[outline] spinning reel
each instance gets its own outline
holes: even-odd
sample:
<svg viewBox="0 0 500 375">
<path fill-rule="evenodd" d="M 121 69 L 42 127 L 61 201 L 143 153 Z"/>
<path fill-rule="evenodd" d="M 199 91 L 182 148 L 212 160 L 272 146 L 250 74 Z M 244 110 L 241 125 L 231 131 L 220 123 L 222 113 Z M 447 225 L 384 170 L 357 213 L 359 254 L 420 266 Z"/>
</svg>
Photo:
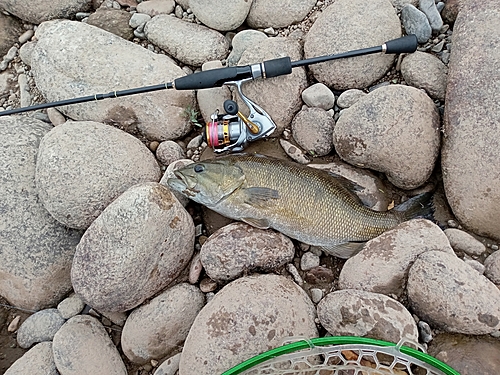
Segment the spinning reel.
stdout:
<svg viewBox="0 0 500 375">
<path fill-rule="evenodd" d="M 284 57 L 246 66 L 228 67 L 199 72 L 178 78 L 171 82 L 125 90 L 87 96 L 4 111 L 0 112 L 1 116 L 41 109 L 131 95 L 166 89 L 187 90 L 196 90 L 227 85 L 235 86 L 240 97 L 249 109 L 248 118 L 239 111 L 237 103 L 231 100 L 225 100 L 224 109 L 227 114 L 219 114 L 218 110 L 212 114 L 203 131 L 203 136 L 209 146 L 213 148 L 216 153 L 242 151 L 248 143 L 267 137 L 276 129 L 276 125 L 266 111 L 243 94 L 242 89 L 242 83 L 257 79 L 264 79 L 284 75 L 291 74 L 293 68 L 344 58 L 380 53 L 390 54 L 415 52 L 418 45 L 416 35 L 410 35 L 389 41 L 379 46 L 355 50 L 333 55 L 320 56 L 292 62 L 290 57 Z"/>
</svg>

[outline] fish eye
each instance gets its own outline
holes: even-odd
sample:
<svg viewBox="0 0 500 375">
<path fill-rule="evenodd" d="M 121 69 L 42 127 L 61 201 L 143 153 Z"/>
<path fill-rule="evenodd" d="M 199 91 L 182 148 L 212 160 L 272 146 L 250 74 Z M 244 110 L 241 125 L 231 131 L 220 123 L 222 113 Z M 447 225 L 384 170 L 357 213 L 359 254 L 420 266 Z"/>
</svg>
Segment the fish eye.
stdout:
<svg viewBox="0 0 500 375">
<path fill-rule="evenodd" d="M 199 164 L 198 164 L 194 166 L 194 171 L 197 173 L 203 172 L 205 169 L 205 167 L 203 165 Z"/>
</svg>

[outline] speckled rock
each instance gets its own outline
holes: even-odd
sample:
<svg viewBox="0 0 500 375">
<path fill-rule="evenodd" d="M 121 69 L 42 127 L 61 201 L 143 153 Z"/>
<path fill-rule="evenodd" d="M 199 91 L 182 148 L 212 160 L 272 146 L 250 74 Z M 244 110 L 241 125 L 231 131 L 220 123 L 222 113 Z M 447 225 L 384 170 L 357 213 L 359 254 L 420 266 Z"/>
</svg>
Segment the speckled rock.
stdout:
<svg viewBox="0 0 500 375">
<path fill-rule="evenodd" d="M 401 65 L 401 72 L 406 82 L 413 87 L 424 89 L 432 98 L 443 101 L 445 98 L 447 78 L 447 68 L 439 58 L 429 53 L 426 53 L 417 51 L 413 53 L 405 56 Z"/>
<path fill-rule="evenodd" d="M 152 17 L 161 14 L 169 14 L 173 12 L 175 7 L 175 3 L 174 0 L 150 0 L 141 2 L 137 6 L 137 11 L 141 13 L 146 14 Z"/>
<path fill-rule="evenodd" d="M 53 129 L 43 138 L 37 158 L 36 175 L 36 182 L 39 196 L 44 206 L 56 220 L 71 228 L 86 229 L 106 206 L 128 188 L 138 183 L 148 181 L 158 181 L 160 177 L 160 168 L 150 151 L 136 138 L 116 128 L 96 122 L 77 122 L 69 121 Z"/>
<path fill-rule="evenodd" d="M 156 156 L 160 163 L 166 166 L 178 160 L 183 159 L 186 157 L 184 149 L 177 143 L 173 141 L 162 141 L 156 150 Z"/>
<path fill-rule="evenodd" d="M 376 46 L 401 36 L 401 28 L 399 19 L 389 0 L 373 0 L 368 2 L 363 0 L 337 0 L 323 11 L 313 25 L 305 37 L 304 52 L 306 58 L 345 52 L 350 50 Z M 340 90 L 352 88 L 366 88 L 385 74 L 395 60 L 393 55 L 378 54 L 345 59 L 341 59 L 321 64 L 314 64 L 309 67 L 315 78 L 329 87 Z"/>
<path fill-rule="evenodd" d="M 19 375 L 23 374 L 38 375 L 59 375 L 54 362 L 52 350 L 52 343 L 47 341 L 36 345 L 17 360 L 8 368 L 4 375 Z"/>
<path fill-rule="evenodd" d="M 484 263 L 485 269 L 485 276 L 497 285 L 500 285 L 500 251 L 497 250 L 489 256 L 486 259 Z"/>
<path fill-rule="evenodd" d="M 49 3 L 42 1 L 30 2 L 26 2 L 14 0 L 2 0 L 2 8 L 12 14 L 23 20 L 37 25 L 45 21 L 55 19 L 68 19 L 73 17 L 78 12 L 84 12 L 90 10 L 92 2 L 92 0 L 56 0 Z"/>
<path fill-rule="evenodd" d="M 359 253 L 347 260 L 343 267 L 339 276 L 339 289 L 357 289 L 372 292 L 399 296 L 403 294 L 409 269 L 418 256 L 424 252 L 432 250 L 444 251 L 450 254 L 454 254 L 446 237 L 438 226 L 425 219 L 415 219 L 401 224 L 395 228 L 369 241 Z"/>
<path fill-rule="evenodd" d="M 361 99 L 352 106 L 344 110 L 337 122 L 334 131 L 334 143 L 336 151 L 342 159 L 353 165 L 376 170 L 386 174 L 390 182 L 403 189 L 412 189 L 424 184 L 432 172 L 439 152 L 440 141 L 439 116 L 433 101 L 422 91 L 412 87 L 400 85 L 389 85 L 377 89 Z"/>
<path fill-rule="evenodd" d="M 178 60 L 186 64 L 193 66 L 200 66 L 207 61 L 224 59 L 229 53 L 229 41 L 220 33 L 205 26 L 186 22 L 169 15 L 158 15 L 146 24 L 144 31 L 148 40 L 162 48 L 168 53 Z"/>
<path fill-rule="evenodd" d="M 300 110 L 302 104 L 301 93 L 307 86 L 307 80 L 305 70 L 301 67 L 293 69 L 291 74 L 267 80 L 258 80 L 247 83 L 244 87 L 244 94 L 264 108 L 274 121 L 278 127 L 272 135 L 277 136 L 281 134 L 286 126 L 288 126 L 296 113 Z M 286 38 L 268 38 L 247 48 L 238 63 L 238 65 L 245 65 L 252 64 L 259 61 L 290 56 L 292 61 L 299 60 L 302 58 L 300 44 L 296 41 Z M 242 113 L 249 114 L 246 105 L 237 97 L 238 104 Z"/>
<path fill-rule="evenodd" d="M 202 246 L 200 256 L 201 262 L 208 276 L 217 282 L 224 283 L 236 279 L 245 273 L 258 272 L 270 272 L 292 260 L 295 252 L 294 245 L 290 239 L 278 232 L 267 230 L 258 229 L 243 223 L 232 223 L 220 229 L 210 236 Z"/>
<path fill-rule="evenodd" d="M 459 229 L 451 228 L 447 228 L 444 232 L 448 239 L 453 249 L 457 252 L 462 252 L 467 254 L 471 256 L 478 256 L 486 251 L 485 245 L 475 238 L 466 232 Z"/>
<path fill-rule="evenodd" d="M 142 364 L 149 362 L 153 359 L 158 360 L 169 356 L 182 345 L 195 318 L 203 306 L 205 298 L 202 292 L 197 287 L 185 283 L 181 283 L 166 290 L 146 304 L 139 307 L 131 312 L 122 330 L 121 345 L 123 352 L 132 362 Z"/>
<path fill-rule="evenodd" d="M 292 24 L 302 21 L 311 10 L 316 3 L 316 0 L 289 0 L 285 2 L 279 2 L 271 0 L 251 0 L 251 6 L 247 21 L 248 25 L 254 28 L 263 28 L 272 27 L 277 28 L 286 27 Z"/>
<path fill-rule="evenodd" d="M 317 107 L 328 110 L 334 107 L 335 101 L 335 97 L 332 91 L 325 85 L 321 83 L 317 83 L 305 89 L 302 93 L 302 98 L 305 104 L 310 107 Z"/>
<path fill-rule="evenodd" d="M 76 251 L 71 272 L 72 281 L 75 292 L 88 304 L 98 310 L 115 312 L 128 310 L 137 306 L 160 291 L 177 277 L 188 264 L 193 252 L 194 240 L 194 225 L 191 217 L 167 188 L 157 183 L 143 183 L 130 188 L 108 206 L 86 231 L 79 244 Z"/>
<path fill-rule="evenodd" d="M 441 164 L 443 172 L 443 181 L 447 200 L 454 214 L 464 227 L 477 234 L 500 239 L 500 184 L 496 183 L 500 177 L 500 169 L 496 167 L 500 162 L 500 128 L 497 122 L 490 119 L 499 119 L 500 108 L 495 104 L 500 94 L 500 50 L 489 46 L 500 44 L 500 34 L 496 32 L 500 21 L 500 9 L 496 0 L 465 2 L 454 26 L 453 41 L 453 51 L 449 65 L 447 96 L 445 108 L 443 146 L 441 156 Z"/>
<path fill-rule="evenodd" d="M 219 291 L 201 311 L 196 318 L 186 340 L 181 357 L 179 373 L 183 375 L 211 375 L 221 373 L 249 358 L 265 351 L 282 345 L 283 340 L 290 336 L 317 337 L 318 333 L 315 323 L 315 308 L 306 293 L 294 283 L 283 276 L 271 275 L 262 275 L 241 278 L 232 282 Z M 200 363 L 204 364 L 201 368 Z"/>
<path fill-rule="evenodd" d="M 25 348 L 29 348 L 34 344 L 46 341 L 51 341 L 56 333 L 60 328 L 64 324 L 65 320 L 57 309 L 47 309 L 45 310 L 41 310 L 28 317 L 21 325 L 17 332 L 17 340 L 20 347 Z"/>
<path fill-rule="evenodd" d="M 260 41 L 268 38 L 266 34 L 260 31 L 256 30 L 249 29 L 247 30 L 243 30 L 237 33 L 233 38 L 231 42 L 232 48 L 227 60 L 229 66 L 236 66 L 243 53 L 248 47 L 259 42 Z"/>
<path fill-rule="evenodd" d="M 333 148 L 333 131 L 335 124 L 334 119 L 322 108 L 312 107 L 314 108 L 305 108 L 298 112 L 294 118 L 291 125 L 293 138 L 294 138 L 298 145 L 308 152 L 311 156 L 324 156 L 330 153 Z"/>
<path fill-rule="evenodd" d="M 118 351 L 104 328 L 98 320 L 88 315 L 78 315 L 67 321 L 56 334 L 53 341 L 53 348 L 54 360 L 58 370 L 63 375 L 77 375 L 96 374 L 119 375 L 127 375 L 127 371 Z"/>
<path fill-rule="evenodd" d="M 186 75 L 168 56 L 151 52 L 147 49 L 100 29 L 81 22 L 65 21 L 54 21 L 42 24 L 36 31 L 38 41 L 31 56 L 32 71 L 37 87 L 48 102 L 83 96 L 163 83 Z M 163 90 L 114 99 L 77 104 L 58 108 L 66 116 L 74 120 L 89 120 L 111 124 L 127 131 L 141 132 L 151 140 L 172 140 L 183 136 L 191 130 L 191 126 L 184 114 L 185 107 L 194 106 L 194 93 L 190 91 Z M 110 56 L 113 56 L 112 70 L 101 68 L 110 65 Z"/>
<path fill-rule="evenodd" d="M 72 295 L 66 298 L 57 305 L 57 308 L 61 315 L 64 319 L 68 319 L 74 316 L 79 314 L 84 308 L 85 304 L 76 294 L 72 294 Z"/>
<path fill-rule="evenodd" d="M 189 5 L 194 15 L 204 24 L 210 28 L 221 31 L 235 30 L 244 23 L 253 1 L 243 0 L 207 0 L 190 0 Z M 223 17 L 221 14 L 221 10 L 223 10 Z"/>
<path fill-rule="evenodd" d="M 350 89 L 345 91 L 341 94 L 337 100 L 337 105 L 341 108 L 348 108 L 358 101 L 358 100 L 367 95 L 364 91 L 357 89 Z"/>
<path fill-rule="evenodd" d="M 331 292 L 319 302 L 317 309 L 320 322 L 323 327 L 334 336 L 356 336 L 373 338 L 397 343 L 402 338 L 406 337 L 418 342 L 418 330 L 414 319 L 401 303 L 384 295 L 375 293 L 350 289 Z"/>
<path fill-rule="evenodd" d="M 0 175 L 2 179 L 0 187 L 2 222 L 0 232 L 0 295 L 8 300 L 10 304 L 24 309 L 37 310 L 57 304 L 71 289 L 70 270 L 73 254 L 81 236 L 80 231 L 70 230 L 59 223 L 49 214 L 40 201 L 35 183 L 35 168 L 40 141 L 53 128 L 49 124 L 24 116 L 6 116 L 0 118 L 0 134 L 2 134 L 2 146 L 0 150 Z"/>
<path fill-rule="evenodd" d="M 429 251 L 422 254 L 416 259 L 409 272 L 407 288 L 408 296 L 411 307 L 419 317 L 435 327 L 450 332 L 481 335 L 496 332 L 500 327 L 500 290 L 485 277 L 474 271 L 471 267 L 454 255 L 440 251 Z"/>
</svg>

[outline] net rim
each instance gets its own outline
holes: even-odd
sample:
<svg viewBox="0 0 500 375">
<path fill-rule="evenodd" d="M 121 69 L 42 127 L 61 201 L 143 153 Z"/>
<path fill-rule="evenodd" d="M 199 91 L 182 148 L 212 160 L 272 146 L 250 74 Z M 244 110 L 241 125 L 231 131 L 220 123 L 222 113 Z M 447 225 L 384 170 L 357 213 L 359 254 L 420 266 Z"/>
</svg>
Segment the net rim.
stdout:
<svg viewBox="0 0 500 375">
<path fill-rule="evenodd" d="M 237 365 L 221 374 L 222 375 L 237 375 L 251 368 L 276 357 L 309 348 L 327 346 L 353 344 L 372 345 L 378 347 L 395 347 L 401 353 L 405 354 L 422 361 L 434 367 L 447 375 L 461 375 L 458 372 L 446 364 L 431 356 L 421 351 L 405 346 L 381 340 L 363 337 L 347 336 L 330 336 L 296 341 L 270 350 L 255 356 Z"/>
</svg>

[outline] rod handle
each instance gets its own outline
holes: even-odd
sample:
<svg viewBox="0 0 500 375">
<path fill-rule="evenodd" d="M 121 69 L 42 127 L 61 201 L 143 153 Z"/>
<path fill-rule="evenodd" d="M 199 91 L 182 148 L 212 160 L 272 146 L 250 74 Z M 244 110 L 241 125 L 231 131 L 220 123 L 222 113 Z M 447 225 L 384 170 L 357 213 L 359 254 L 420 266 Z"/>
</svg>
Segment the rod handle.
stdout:
<svg viewBox="0 0 500 375">
<path fill-rule="evenodd" d="M 181 77 L 174 80 L 174 86 L 176 90 L 194 90 L 217 87 L 221 87 L 226 82 L 239 80 L 252 77 L 250 66 L 244 66 L 240 67 L 228 67 L 208 70 L 187 75 L 188 76 Z"/>
<path fill-rule="evenodd" d="M 388 41 L 384 44 L 385 48 L 385 53 L 387 54 L 414 53 L 418 47 L 418 43 L 416 35 L 411 34 L 406 36 L 392 40 Z"/>
<path fill-rule="evenodd" d="M 268 60 L 263 62 L 265 73 L 265 77 L 268 78 L 275 77 L 283 75 L 292 74 L 292 66 L 290 57 L 284 57 L 282 58 Z"/>
</svg>

